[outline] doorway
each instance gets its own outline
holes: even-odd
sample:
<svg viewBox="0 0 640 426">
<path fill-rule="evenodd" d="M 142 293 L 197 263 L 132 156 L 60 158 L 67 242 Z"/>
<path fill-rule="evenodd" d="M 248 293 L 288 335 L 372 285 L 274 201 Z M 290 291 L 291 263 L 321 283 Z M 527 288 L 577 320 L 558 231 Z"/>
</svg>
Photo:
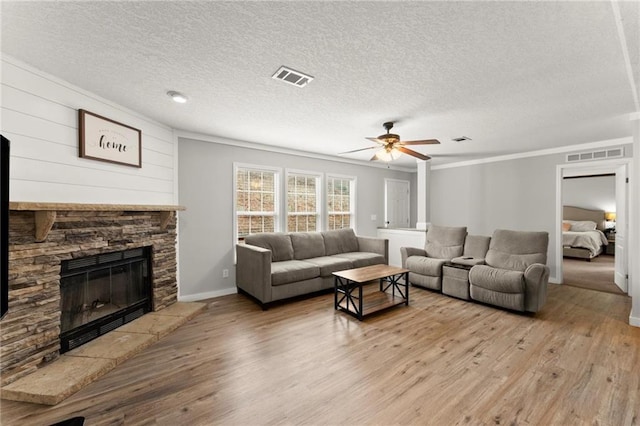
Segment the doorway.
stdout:
<svg viewBox="0 0 640 426">
<path fill-rule="evenodd" d="M 629 159 L 624 158 L 617 160 L 607 160 L 576 164 L 563 164 L 557 166 L 556 205 L 556 223 L 557 227 L 556 250 L 556 264 L 555 277 L 560 284 L 564 282 L 562 229 L 563 193 L 563 178 L 569 176 L 583 176 L 609 174 L 615 175 L 615 196 L 616 228 L 615 241 L 611 241 L 615 245 L 614 268 L 614 281 L 621 293 L 629 294 L 628 281 L 627 224 L 628 175 Z"/>
<path fill-rule="evenodd" d="M 570 227 L 573 220 L 584 221 L 590 221 L 597 229 L 584 232 L 570 232 L 571 230 L 563 228 L 563 244 L 571 244 L 571 247 L 563 247 L 563 284 L 575 287 L 617 294 L 626 294 L 614 284 L 615 259 L 615 222 L 606 218 L 613 218 L 616 210 L 615 181 L 615 173 L 588 175 L 581 174 L 575 176 L 572 172 L 571 176 L 563 176 L 562 188 L 563 226 Z M 579 227 L 587 223 L 583 222 L 574 224 Z"/>
<path fill-rule="evenodd" d="M 385 226 L 391 228 L 409 228 L 410 200 L 410 182 L 405 180 L 389 179 L 385 179 Z"/>
</svg>

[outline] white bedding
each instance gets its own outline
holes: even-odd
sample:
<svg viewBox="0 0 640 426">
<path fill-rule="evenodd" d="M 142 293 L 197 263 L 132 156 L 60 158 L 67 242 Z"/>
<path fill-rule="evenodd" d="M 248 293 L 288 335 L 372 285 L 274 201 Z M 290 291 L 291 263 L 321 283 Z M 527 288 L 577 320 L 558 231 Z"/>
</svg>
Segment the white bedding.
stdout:
<svg viewBox="0 0 640 426">
<path fill-rule="evenodd" d="M 563 232 L 563 246 L 583 248 L 588 249 L 593 256 L 597 255 L 601 246 L 604 245 L 608 245 L 607 239 L 603 232 L 599 230 L 595 230 L 591 231 L 580 232 L 572 231 L 567 231 Z"/>
</svg>

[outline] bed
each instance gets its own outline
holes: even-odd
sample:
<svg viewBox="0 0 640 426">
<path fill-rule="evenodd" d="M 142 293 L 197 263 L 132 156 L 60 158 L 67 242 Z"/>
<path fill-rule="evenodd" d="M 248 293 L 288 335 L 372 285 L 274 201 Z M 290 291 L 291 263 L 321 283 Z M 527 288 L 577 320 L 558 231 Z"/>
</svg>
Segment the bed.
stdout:
<svg viewBox="0 0 640 426">
<path fill-rule="evenodd" d="M 594 210 L 571 206 L 563 206 L 563 256 L 585 259 L 588 261 L 602 253 L 608 243 L 607 239 L 603 232 L 605 223 L 603 210 Z"/>
</svg>

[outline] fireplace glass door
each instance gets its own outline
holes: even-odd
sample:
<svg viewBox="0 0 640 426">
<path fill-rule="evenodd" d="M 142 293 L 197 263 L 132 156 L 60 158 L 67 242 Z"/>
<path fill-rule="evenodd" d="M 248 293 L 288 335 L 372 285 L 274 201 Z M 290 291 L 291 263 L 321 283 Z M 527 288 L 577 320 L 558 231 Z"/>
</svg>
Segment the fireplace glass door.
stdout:
<svg viewBox="0 0 640 426">
<path fill-rule="evenodd" d="M 150 310 L 150 281 L 148 247 L 71 260 L 63 263 L 61 282 L 61 352 L 71 349 L 132 320 Z"/>
</svg>

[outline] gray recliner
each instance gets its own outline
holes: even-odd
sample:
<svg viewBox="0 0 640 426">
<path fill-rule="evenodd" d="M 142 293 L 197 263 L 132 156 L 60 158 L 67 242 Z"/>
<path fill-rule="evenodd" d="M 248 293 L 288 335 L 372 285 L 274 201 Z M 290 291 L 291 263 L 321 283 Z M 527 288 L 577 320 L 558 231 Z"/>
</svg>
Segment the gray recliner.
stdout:
<svg viewBox="0 0 640 426">
<path fill-rule="evenodd" d="M 402 266 L 409 270 L 409 279 L 410 283 L 417 286 L 435 290 L 442 290 L 442 268 L 445 263 L 456 257 L 462 256 L 467 231 L 467 227 L 451 227 L 431 225 L 426 234 L 426 241 L 424 249 L 409 247 L 401 247 Z"/>
<path fill-rule="evenodd" d="M 548 232 L 535 232 L 504 230 L 496 230 L 491 238 L 489 249 L 485 259 L 486 265 L 473 266 L 469 273 L 470 295 L 473 300 L 518 311 L 536 312 L 541 309 L 546 301 L 547 288 L 550 269 L 546 266 L 548 243 Z"/>
</svg>

